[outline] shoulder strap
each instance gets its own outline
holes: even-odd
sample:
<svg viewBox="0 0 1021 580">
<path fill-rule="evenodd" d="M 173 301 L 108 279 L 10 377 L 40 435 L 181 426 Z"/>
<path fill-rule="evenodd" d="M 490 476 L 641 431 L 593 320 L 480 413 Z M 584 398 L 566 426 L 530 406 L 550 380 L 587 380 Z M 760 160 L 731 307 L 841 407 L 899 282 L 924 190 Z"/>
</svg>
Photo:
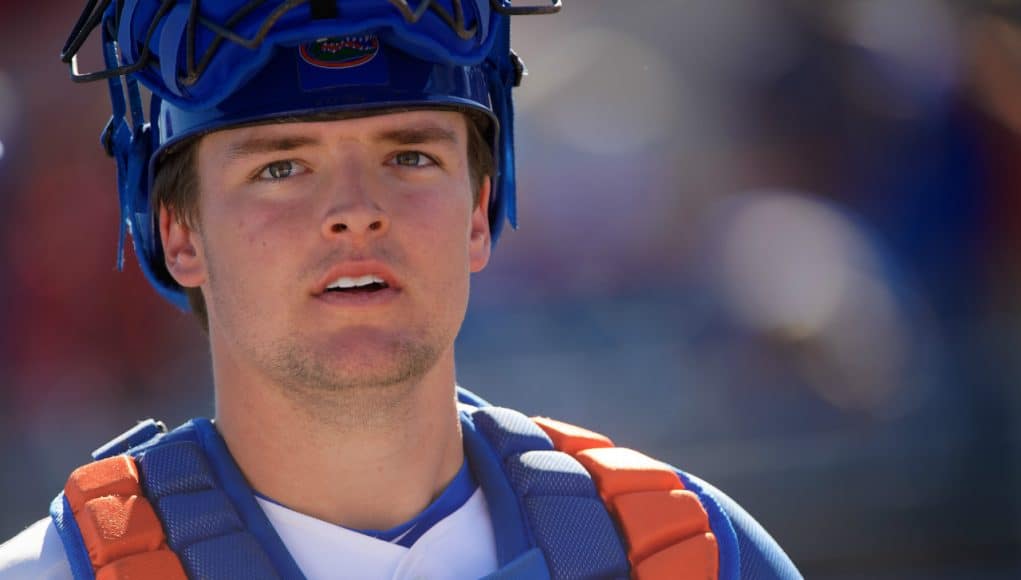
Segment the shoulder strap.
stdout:
<svg viewBox="0 0 1021 580">
<path fill-rule="evenodd" d="M 508 483 L 520 507 L 521 523 L 529 537 L 530 543 L 541 550 L 551 578 L 555 580 L 590 578 L 627 578 L 629 570 L 627 557 L 619 535 L 588 473 L 573 457 L 554 449 L 553 444 L 543 431 L 525 415 L 509 409 L 489 406 L 470 411 L 470 416 L 474 429 L 490 448 L 499 464 L 499 479 Z M 513 515 L 504 514 L 494 522 L 495 529 L 514 526 Z M 486 492 L 485 478 L 480 478 Z"/>
<path fill-rule="evenodd" d="M 676 470 L 634 450 L 615 447 L 608 437 L 576 426 L 546 418 L 525 416 L 510 409 L 488 406 L 471 412 L 474 425 L 503 460 L 503 468 L 522 505 L 536 544 L 543 550 L 553 578 L 627 577 L 639 580 L 677 579 L 682 580 L 714 580 L 720 577 L 720 549 L 707 512 L 696 490 L 688 490 Z"/>
<path fill-rule="evenodd" d="M 151 504 L 143 495 L 134 458 L 122 455 L 97 461 L 76 469 L 68 479 L 63 493 L 83 542 L 94 577 L 99 580 L 140 577 L 164 580 L 186 580 L 185 572 L 177 555 L 168 548 L 163 530 Z"/>
<path fill-rule="evenodd" d="M 610 439 L 600 434 L 549 418 L 535 417 L 534 421 L 552 441 L 556 449 L 572 456 L 591 474 L 602 499 L 621 530 L 628 547 L 628 558 L 632 566 L 632 577 L 638 580 L 668 578 L 683 580 L 717 579 L 719 572 L 719 551 L 715 535 L 711 531 L 707 512 L 696 494 L 686 489 L 675 471 L 662 463 L 631 449 L 614 447 Z"/>
<path fill-rule="evenodd" d="M 286 570 L 286 577 L 300 577 L 300 572 L 276 561 L 260 542 L 259 525 L 239 510 L 223 485 L 224 476 L 211 469 L 197 420 L 167 434 L 158 433 L 143 442 L 136 436 L 130 453 L 103 458 L 75 470 L 51 511 L 65 547 L 76 580 L 112 580 L 144 577 L 172 580 L 237 577 L 272 580 L 280 578 L 279 569 Z M 95 454 L 123 452 L 123 445 L 106 445 Z M 88 559 L 80 557 L 83 550 Z"/>
</svg>

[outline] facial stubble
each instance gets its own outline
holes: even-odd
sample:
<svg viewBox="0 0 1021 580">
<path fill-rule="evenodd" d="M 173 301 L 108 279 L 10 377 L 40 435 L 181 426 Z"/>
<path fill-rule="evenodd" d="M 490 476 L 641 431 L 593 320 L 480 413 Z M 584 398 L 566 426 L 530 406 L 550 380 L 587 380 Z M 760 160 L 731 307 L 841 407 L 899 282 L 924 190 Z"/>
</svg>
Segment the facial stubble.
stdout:
<svg viewBox="0 0 1021 580">
<path fill-rule="evenodd" d="M 443 332 L 437 324 L 427 324 L 413 332 L 406 328 L 401 333 L 357 344 L 353 350 L 365 349 L 372 352 L 341 352 L 320 336 L 313 337 L 301 331 L 284 332 L 268 337 L 244 331 L 259 326 L 259 320 L 267 318 L 252 301 L 237 299 L 245 295 L 241 282 L 230 276 L 221 276 L 220 261 L 209 253 L 209 245 L 204 243 L 209 291 L 217 326 L 234 344 L 240 355 L 245 358 L 298 406 L 316 410 L 318 414 L 334 414 L 339 403 L 347 414 L 361 415 L 363 420 L 395 406 L 438 362 L 446 349 L 451 348 L 456 332 Z"/>
</svg>

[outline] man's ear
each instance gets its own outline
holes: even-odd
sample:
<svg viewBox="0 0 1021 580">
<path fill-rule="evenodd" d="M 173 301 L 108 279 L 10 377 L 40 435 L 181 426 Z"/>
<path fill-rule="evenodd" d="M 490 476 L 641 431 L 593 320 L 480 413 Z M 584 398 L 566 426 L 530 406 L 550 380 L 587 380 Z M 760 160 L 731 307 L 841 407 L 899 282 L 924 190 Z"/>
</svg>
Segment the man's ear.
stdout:
<svg viewBox="0 0 1021 580">
<path fill-rule="evenodd" d="M 472 213 L 469 251 L 470 259 L 470 271 L 474 273 L 483 270 L 488 262 L 491 250 L 491 240 L 488 213 L 489 201 L 491 190 L 491 178 L 487 176 L 481 179 L 479 201 Z"/>
<path fill-rule="evenodd" d="M 166 267 L 175 280 L 183 287 L 198 287 L 206 281 L 206 268 L 200 240 L 197 231 L 186 224 L 165 207 L 161 207 L 159 215 L 159 223 Z"/>
</svg>

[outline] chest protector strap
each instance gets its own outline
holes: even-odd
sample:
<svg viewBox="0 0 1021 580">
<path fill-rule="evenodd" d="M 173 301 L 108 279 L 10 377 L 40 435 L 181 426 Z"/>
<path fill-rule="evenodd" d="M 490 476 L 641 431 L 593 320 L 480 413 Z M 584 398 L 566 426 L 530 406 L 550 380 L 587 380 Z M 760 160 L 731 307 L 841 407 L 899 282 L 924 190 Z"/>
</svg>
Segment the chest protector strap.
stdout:
<svg viewBox="0 0 1021 580">
<path fill-rule="evenodd" d="M 484 406 L 471 413 L 476 426 L 503 459 L 505 472 L 524 506 L 536 543 L 542 548 L 554 578 L 616 578 L 629 576 L 638 580 L 716 580 L 719 572 L 719 549 L 705 509 L 696 494 L 685 489 L 675 470 L 634 450 L 615 447 L 609 438 L 576 426 L 546 418 L 528 418 L 513 410 Z M 621 542 L 627 545 L 625 558 Z"/>
<path fill-rule="evenodd" d="M 195 424 L 189 423 L 168 434 L 158 433 L 123 454 L 104 457 L 73 472 L 63 492 L 53 503 L 51 511 L 76 580 L 123 580 L 136 579 L 183 580 L 190 578 L 273 580 L 280 578 L 269 554 L 261 547 L 254 534 L 256 529 L 238 510 L 211 466 Z M 108 446 L 96 451 L 95 456 L 125 451 Z M 82 543 L 88 558 L 83 557 Z"/>
</svg>

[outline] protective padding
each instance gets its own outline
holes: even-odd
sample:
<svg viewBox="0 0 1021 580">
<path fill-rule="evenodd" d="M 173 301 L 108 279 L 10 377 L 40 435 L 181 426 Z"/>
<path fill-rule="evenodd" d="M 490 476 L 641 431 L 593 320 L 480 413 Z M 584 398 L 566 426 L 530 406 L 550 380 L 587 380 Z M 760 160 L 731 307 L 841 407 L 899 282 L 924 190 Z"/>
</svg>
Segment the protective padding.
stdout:
<svg viewBox="0 0 1021 580">
<path fill-rule="evenodd" d="M 130 456 L 120 455 L 100 460 L 76 469 L 65 484 L 64 496 L 72 512 L 90 563 L 97 577 L 104 580 L 138 578 L 156 578 L 162 580 L 184 580 L 186 576 L 176 555 L 166 549 L 164 532 L 152 506 L 143 495 L 136 462 Z"/>
<path fill-rule="evenodd" d="M 560 450 L 570 449 L 572 454 L 593 478 L 599 493 L 619 526 L 628 546 L 628 558 L 631 564 L 632 578 L 645 580 L 674 579 L 717 580 L 719 571 L 720 551 L 715 537 L 711 532 L 708 514 L 697 495 L 684 489 L 684 484 L 672 468 L 634 450 L 613 447 L 608 438 L 581 428 L 544 418 L 533 418 Z"/>
<path fill-rule="evenodd" d="M 179 580 L 185 577 L 185 573 L 176 555 L 168 549 L 164 548 L 154 551 L 131 555 L 112 562 L 96 571 L 96 580 Z"/>
<path fill-rule="evenodd" d="M 527 451 L 538 450 L 552 451 L 554 447 L 551 441 L 540 428 L 526 416 L 510 409 L 495 407 L 488 407 L 479 409 L 471 415 L 477 429 L 491 445 L 500 457 L 505 459 L 511 455 Z"/>
<path fill-rule="evenodd" d="M 528 526 L 536 545 L 542 550 L 552 579 L 623 578 L 628 574 L 628 559 L 618 532 L 587 471 L 569 455 L 552 449 L 552 442 L 541 429 L 526 416 L 510 409 L 487 407 L 472 412 L 473 424 L 501 459 L 503 470 L 523 507 Z"/>
<path fill-rule="evenodd" d="M 601 495 L 607 503 L 617 494 L 656 490 L 666 491 L 684 488 L 675 471 L 664 464 L 632 449 L 615 448 L 595 448 L 582 451 L 574 456 L 586 468 L 596 482 Z"/>
<path fill-rule="evenodd" d="M 257 541 L 246 529 L 241 517 L 227 495 L 218 485 L 205 454 L 199 444 L 192 440 L 184 439 L 160 444 L 145 450 L 138 459 L 142 483 L 154 504 L 166 530 L 169 545 L 181 557 L 181 561 L 189 576 L 195 578 L 278 578 L 274 567 Z"/>
<path fill-rule="evenodd" d="M 159 549 L 164 542 L 163 531 L 152 507 L 146 499 L 137 495 L 126 496 L 110 495 L 88 500 L 76 514 L 76 518 L 92 563 L 97 568 L 102 567 L 120 558 L 139 553 Z"/>
<path fill-rule="evenodd" d="M 128 496 L 140 494 L 139 477 L 135 462 L 131 457 L 120 455 L 88 464 L 74 470 L 65 485 L 64 492 L 74 512 L 77 513 L 86 502 L 95 498 L 111 495 L 121 495 Z"/>
<path fill-rule="evenodd" d="M 626 578 L 628 574 L 627 560 L 618 533 L 601 500 L 596 497 L 541 496 L 524 498 L 524 506 L 537 541 L 542 548 L 549 566 L 552 578 Z"/>
<path fill-rule="evenodd" d="M 574 455 L 583 449 L 613 447 L 613 443 L 608 437 L 580 427 L 545 417 L 532 417 L 532 421 L 541 428 L 552 441 L 556 449 L 570 455 Z"/>
<path fill-rule="evenodd" d="M 173 494 L 189 493 L 215 488 L 216 484 L 209 465 L 201 449 L 193 441 L 180 441 L 156 446 L 141 454 L 137 461 L 143 475 L 142 480 L 147 496 L 154 501 Z"/>
<path fill-rule="evenodd" d="M 504 469 L 518 495 L 525 498 L 540 495 L 577 496 L 599 499 L 590 476 L 578 462 L 567 454 L 554 451 L 530 451 L 525 453 L 513 454 L 504 461 Z"/>
<path fill-rule="evenodd" d="M 666 493 L 659 491 L 637 492 L 618 495 L 611 502 L 612 510 L 625 535 L 628 539 L 632 561 L 641 561 L 677 542 L 698 534 L 710 532 L 707 513 L 696 495 L 688 490 L 672 490 Z"/>
<path fill-rule="evenodd" d="M 248 533 L 235 533 L 206 540 L 190 545 L 178 553 L 191 578 L 263 580 L 275 580 L 279 578 L 267 556 L 252 535 Z"/>
<path fill-rule="evenodd" d="M 715 537 L 709 533 L 703 533 L 689 538 L 682 542 L 674 544 L 652 555 L 636 565 L 632 572 L 632 579 L 637 580 L 716 580 L 718 573 L 718 548 Z"/>
<path fill-rule="evenodd" d="M 179 552 L 188 546 L 201 540 L 244 530 L 241 519 L 223 492 L 215 489 L 189 494 L 180 494 L 168 496 L 158 501 L 157 505 L 167 532 L 167 540 L 171 548 Z"/>
</svg>

